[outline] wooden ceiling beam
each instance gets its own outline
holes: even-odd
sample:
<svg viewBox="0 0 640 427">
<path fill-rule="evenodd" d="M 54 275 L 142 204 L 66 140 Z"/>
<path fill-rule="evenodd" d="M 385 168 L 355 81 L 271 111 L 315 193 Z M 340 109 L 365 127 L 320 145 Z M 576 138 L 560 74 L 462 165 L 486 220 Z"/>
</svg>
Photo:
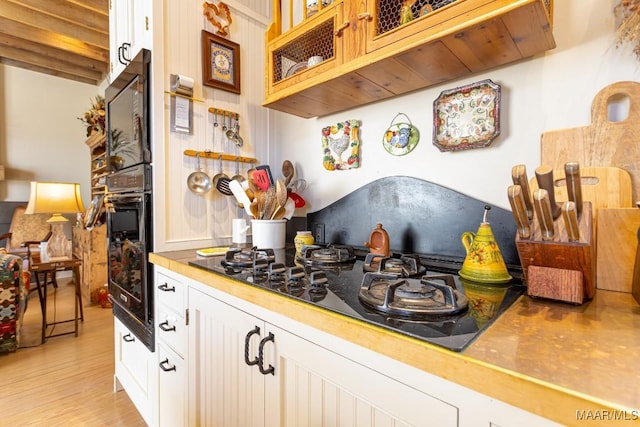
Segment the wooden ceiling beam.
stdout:
<svg viewBox="0 0 640 427">
<path fill-rule="evenodd" d="M 56 16 L 43 11 L 34 9 L 21 3 L 16 3 L 12 1 L 4 1 L 0 3 L 0 16 L 22 24 L 28 25 L 46 32 L 59 34 L 71 38 L 82 41 L 102 49 L 109 49 L 109 40 L 108 31 L 97 31 L 83 24 L 79 25 L 73 25 L 72 16 L 78 15 L 75 13 L 68 17 Z M 44 6 L 49 2 L 41 2 Z"/>
<path fill-rule="evenodd" d="M 25 69 L 39 73 L 67 79 L 84 83 L 97 86 L 100 82 L 92 79 L 84 78 L 74 73 L 67 73 L 31 64 L 24 63 L 0 56 L 0 63 L 18 68 Z"/>
<path fill-rule="evenodd" d="M 30 41 L 20 38 L 0 33 L 0 47 L 8 47 L 38 55 L 44 59 L 55 59 L 64 61 L 75 65 L 80 68 L 86 68 L 103 73 L 107 72 L 108 66 L 106 62 L 97 60 L 83 56 L 61 51 L 61 50 Z M 37 59 L 38 57 L 33 58 Z"/>
<path fill-rule="evenodd" d="M 10 65 L 64 78 L 97 85 L 101 82 L 108 71 L 109 63 L 109 0 L 0 0 L 0 62 Z"/>
<path fill-rule="evenodd" d="M 4 17 L 0 16 L 0 26 L 1 32 L 8 35 L 17 34 L 22 38 L 70 53 L 95 59 L 99 61 L 103 61 L 108 62 L 108 50 L 98 48 L 73 38 L 36 28 L 26 24 L 20 23 Z"/>
<path fill-rule="evenodd" d="M 19 62 L 33 65 L 67 74 L 74 74 L 94 81 L 98 81 L 103 77 L 103 72 L 96 70 L 92 70 L 87 67 L 82 67 L 73 63 L 73 59 L 68 55 L 64 60 L 50 57 L 44 57 L 36 53 L 14 48 L 4 46 L 0 46 L 0 57 L 10 59 Z"/>
<path fill-rule="evenodd" d="M 72 24 L 72 26 L 80 25 L 107 36 L 109 32 L 108 9 L 108 0 L 82 1 L 54 0 L 8 0 L 18 5 L 28 7 L 42 14 L 46 14 L 67 21 L 67 25 Z"/>
</svg>

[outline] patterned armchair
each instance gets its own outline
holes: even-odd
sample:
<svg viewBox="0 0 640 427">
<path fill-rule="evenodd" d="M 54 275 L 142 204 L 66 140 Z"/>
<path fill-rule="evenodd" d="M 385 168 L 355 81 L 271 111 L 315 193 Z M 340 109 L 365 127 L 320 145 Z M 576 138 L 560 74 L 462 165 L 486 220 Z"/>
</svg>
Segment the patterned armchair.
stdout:
<svg viewBox="0 0 640 427">
<path fill-rule="evenodd" d="M 0 249 L 0 354 L 14 351 L 18 348 L 20 339 L 20 330 L 29 292 L 30 280 L 29 264 L 32 253 L 39 252 L 40 242 L 47 240 L 51 233 L 50 225 L 46 222 L 50 215 L 42 214 L 25 214 L 26 206 L 18 206 L 14 209 L 9 229 L 9 232 L 0 236 L 0 241 L 5 240 L 5 247 Z"/>
<path fill-rule="evenodd" d="M 4 249 L 0 249 L 0 354 L 10 352 L 14 352 L 18 348 L 20 340 L 20 329 L 22 324 L 22 320 L 26 307 L 28 292 L 27 287 L 29 272 L 22 270 L 23 259 L 19 256 L 6 253 Z"/>
</svg>

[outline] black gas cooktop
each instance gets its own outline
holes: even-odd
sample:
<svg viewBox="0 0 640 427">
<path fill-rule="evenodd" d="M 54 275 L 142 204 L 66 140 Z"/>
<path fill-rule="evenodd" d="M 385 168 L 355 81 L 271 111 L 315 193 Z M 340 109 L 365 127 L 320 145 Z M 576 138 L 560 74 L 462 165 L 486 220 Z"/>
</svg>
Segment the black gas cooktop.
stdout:
<svg viewBox="0 0 640 427">
<path fill-rule="evenodd" d="M 247 264 L 235 261 L 238 255 L 247 254 L 247 250 L 235 249 L 223 256 L 200 258 L 188 264 L 327 309 L 340 314 L 422 340 L 455 351 L 462 351 L 524 292 L 525 287 L 515 281 L 503 286 L 507 288 L 504 297 L 490 319 L 483 310 L 487 308 L 479 306 L 477 296 L 466 298 L 465 285 L 457 275 L 461 261 L 422 255 L 409 255 L 418 259 L 421 270 L 412 272 L 411 284 L 405 287 L 409 293 L 422 292 L 426 288 L 433 290 L 432 283 L 438 288 L 452 288 L 449 294 L 457 296 L 462 305 L 451 310 L 451 314 L 439 313 L 415 316 L 402 310 L 398 313 L 394 311 L 384 312 L 372 307 L 367 298 L 362 298 L 364 283 L 378 280 L 379 275 L 372 273 L 366 249 L 351 248 L 344 262 L 330 262 L 320 266 L 308 264 L 303 255 L 296 257 L 294 248 L 277 251 L 265 250 Z M 424 276 L 439 275 L 451 275 L 451 283 L 438 287 L 434 281 L 420 281 Z M 406 255 L 391 254 L 392 262 Z"/>
</svg>

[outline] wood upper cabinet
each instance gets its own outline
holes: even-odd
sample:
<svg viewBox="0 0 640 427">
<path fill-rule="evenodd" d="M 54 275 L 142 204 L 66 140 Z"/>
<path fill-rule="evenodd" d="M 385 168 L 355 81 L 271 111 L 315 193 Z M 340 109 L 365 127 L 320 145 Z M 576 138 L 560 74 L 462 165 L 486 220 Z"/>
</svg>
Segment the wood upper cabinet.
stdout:
<svg viewBox="0 0 640 427">
<path fill-rule="evenodd" d="M 321 116 L 349 109 L 487 70 L 544 52 L 555 47 L 552 31 L 553 0 L 416 0 L 412 10 L 413 20 L 401 24 L 402 2 L 395 0 L 334 0 L 311 16 L 307 16 L 284 32 L 280 1 L 276 0 L 274 6 L 275 21 L 266 33 L 267 74 L 264 106 L 303 117 Z M 428 4 L 442 6 L 421 16 L 419 11 Z M 306 62 L 314 56 L 322 56 L 322 62 L 309 67 Z"/>
</svg>

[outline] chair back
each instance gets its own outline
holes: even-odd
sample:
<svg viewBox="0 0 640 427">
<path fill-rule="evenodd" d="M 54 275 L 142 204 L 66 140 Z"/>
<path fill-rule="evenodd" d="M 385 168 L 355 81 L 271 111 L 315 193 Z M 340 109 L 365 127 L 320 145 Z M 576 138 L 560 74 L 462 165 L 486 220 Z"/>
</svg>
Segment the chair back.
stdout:
<svg viewBox="0 0 640 427">
<path fill-rule="evenodd" d="M 50 214 L 25 214 L 26 206 L 17 206 L 14 211 L 9 230 L 11 237 L 7 239 L 6 246 L 7 253 L 15 253 L 26 252 L 26 249 L 20 246 L 25 242 L 32 241 L 39 242 L 45 240 L 51 229 L 50 224 L 46 222 L 50 218 Z"/>
</svg>

